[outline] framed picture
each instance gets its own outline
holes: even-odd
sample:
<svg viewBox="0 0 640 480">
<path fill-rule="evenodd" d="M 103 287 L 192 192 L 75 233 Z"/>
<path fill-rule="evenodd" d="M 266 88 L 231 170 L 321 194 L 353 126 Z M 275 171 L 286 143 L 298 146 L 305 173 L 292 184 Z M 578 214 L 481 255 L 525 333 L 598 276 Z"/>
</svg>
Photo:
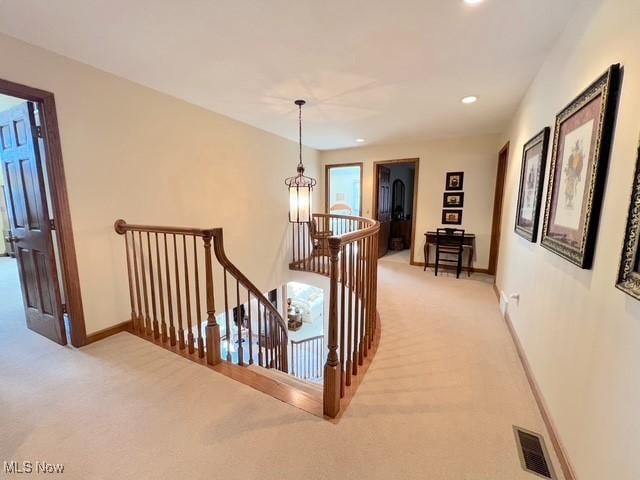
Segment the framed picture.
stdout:
<svg viewBox="0 0 640 480">
<path fill-rule="evenodd" d="M 442 225 L 460 225 L 462 222 L 462 216 L 463 210 L 455 210 L 443 209 L 442 214 Z"/>
<path fill-rule="evenodd" d="M 448 208 L 462 208 L 464 204 L 464 192 L 458 192 L 456 193 L 443 193 L 443 207 Z"/>
<path fill-rule="evenodd" d="M 620 65 L 612 65 L 610 69 L 583 92 L 557 115 L 556 120 L 541 245 L 584 269 L 591 268 L 604 186 L 615 118 L 620 79 Z"/>
<path fill-rule="evenodd" d="M 640 146 L 638 152 L 634 181 L 628 216 L 625 236 L 616 286 L 618 288 L 636 299 L 640 300 L 640 251 L 639 247 L 640 227 Z"/>
<path fill-rule="evenodd" d="M 531 242 L 536 242 L 539 223 L 539 215 L 542 198 L 543 185 L 550 132 L 550 128 L 546 127 L 524 145 L 523 152 L 515 228 L 515 232 Z"/>
<path fill-rule="evenodd" d="M 446 183 L 445 190 L 459 191 L 463 190 L 464 172 L 446 172 Z"/>
</svg>

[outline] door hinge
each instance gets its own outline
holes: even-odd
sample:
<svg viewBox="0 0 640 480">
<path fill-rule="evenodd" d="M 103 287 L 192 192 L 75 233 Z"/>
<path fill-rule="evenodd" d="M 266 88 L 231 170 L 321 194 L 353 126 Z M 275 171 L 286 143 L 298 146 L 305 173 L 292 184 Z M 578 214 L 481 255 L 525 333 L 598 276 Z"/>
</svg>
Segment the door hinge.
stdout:
<svg viewBox="0 0 640 480">
<path fill-rule="evenodd" d="M 50 230 L 56 230 L 56 226 L 55 219 L 51 219 L 50 218 L 49 223 Z"/>
<path fill-rule="evenodd" d="M 62 312 L 63 314 L 67 314 L 69 313 L 67 307 L 66 303 L 62 303 L 61 308 L 62 308 Z"/>
<path fill-rule="evenodd" d="M 35 131 L 36 137 L 41 138 L 43 138 L 42 126 L 35 126 Z"/>
</svg>

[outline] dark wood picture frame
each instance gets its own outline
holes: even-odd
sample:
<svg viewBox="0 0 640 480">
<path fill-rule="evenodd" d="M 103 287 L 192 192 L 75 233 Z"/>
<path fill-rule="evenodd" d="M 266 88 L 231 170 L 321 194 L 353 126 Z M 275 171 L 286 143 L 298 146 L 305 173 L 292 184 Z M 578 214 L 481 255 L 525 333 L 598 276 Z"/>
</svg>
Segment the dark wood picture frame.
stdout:
<svg viewBox="0 0 640 480">
<path fill-rule="evenodd" d="M 464 204 L 464 192 L 445 192 L 443 195 L 443 208 L 463 208 Z M 459 202 L 457 203 L 453 202 L 453 203 L 448 200 L 454 197 L 459 197 Z"/>
<path fill-rule="evenodd" d="M 549 175 L 541 245 L 572 263 L 584 269 L 590 269 L 592 265 L 600 214 L 618 102 L 620 79 L 620 64 L 614 64 L 604 74 L 573 100 L 556 118 L 552 155 Z M 580 200 L 580 214 L 576 228 L 572 228 L 557 222 L 558 206 L 562 181 L 562 172 L 567 172 L 564 163 L 572 161 L 573 153 L 566 160 L 560 151 L 568 137 L 589 123 L 583 122 L 565 135 L 562 131 L 564 124 L 571 125 L 572 120 L 576 123 L 595 106 L 599 107 L 592 117 L 595 127 L 589 139 L 591 143 L 589 155 L 585 157 L 584 172 L 581 172 L 583 163 L 580 159 L 580 171 L 584 176 L 584 185 Z M 565 187 L 565 200 L 573 209 L 573 195 L 576 191 L 575 187 L 570 191 L 568 172 Z M 585 153 L 577 143 L 575 148 L 580 148 L 580 156 Z M 600 103 L 594 103 L 600 97 Z"/>
<path fill-rule="evenodd" d="M 546 170 L 546 164 L 548 153 L 548 147 L 550 135 L 550 128 L 546 127 L 524 144 L 523 151 L 520 180 L 515 225 L 515 232 L 532 243 L 536 243 L 538 234 L 540 209 L 542 201 L 543 187 Z M 531 178 L 527 175 L 529 158 L 528 154 L 534 150 L 538 150 L 540 155 L 540 161 L 537 178 Z M 528 200 L 533 202 L 531 221 L 528 221 L 522 216 L 523 206 L 527 200 L 525 197 L 528 194 L 534 197 Z"/>
<path fill-rule="evenodd" d="M 462 191 L 464 182 L 464 172 L 446 172 L 446 179 L 445 190 L 450 191 Z"/>
<path fill-rule="evenodd" d="M 616 285 L 617 288 L 634 298 L 640 301 L 640 251 L 639 247 L 640 243 L 640 145 L 638 151 L 632 192 L 621 259 Z"/>
<path fill-rule="evenodd" d="M 463 210 L 442 209 L 442 225 L 462 225 L 462 220 Z M 450 220 L 446 217 L 451 214 L 457 214 L 457 220 Z"/>
</svg>

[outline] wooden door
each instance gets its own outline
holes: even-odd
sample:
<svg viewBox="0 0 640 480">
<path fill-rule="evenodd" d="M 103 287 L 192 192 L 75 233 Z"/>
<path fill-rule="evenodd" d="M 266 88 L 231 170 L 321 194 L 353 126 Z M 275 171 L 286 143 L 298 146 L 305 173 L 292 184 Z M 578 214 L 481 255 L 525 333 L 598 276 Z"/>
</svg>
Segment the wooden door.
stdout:
<svg viewBox="0 0 640 480">
<path fill-rule="evenodd" d="M 38 143 L 38 130 L 36 126 L 33 103 L 25 102 L 0 114 L 0 153 L 6 186 L 5 191 L 10 230 L 10 235 L 17 261 L 26 314 L 26 321 L 28 328 L 62 345 L 67 344 L 63 316 L 63 311 L 60 294 L 51 233 L 51 224 L 47 205 L 44 179 Z"/>
<path fill-rule="evenodd" d="M 509 151 L 509 143 L 507 143 L 499 153 L 496 181 L 495 188 L 493 214 L 489 264 L 487 272 L 491 275 L 496 275 L 497 269 L 501 231 L 502 212 L 504 191 L 506 176 Z"/>
<path fill-rule="evenodd" d="M 383 166 L 378 166 L 377 177 L 378 193 L 377 210 L 377 218 L 380 223 L 379 244 L 379 257 L 383 256 L 387 253 L 389 244 L 392 214 L 391 209 L 391 200 L 390 169 Z"/>
</svg>

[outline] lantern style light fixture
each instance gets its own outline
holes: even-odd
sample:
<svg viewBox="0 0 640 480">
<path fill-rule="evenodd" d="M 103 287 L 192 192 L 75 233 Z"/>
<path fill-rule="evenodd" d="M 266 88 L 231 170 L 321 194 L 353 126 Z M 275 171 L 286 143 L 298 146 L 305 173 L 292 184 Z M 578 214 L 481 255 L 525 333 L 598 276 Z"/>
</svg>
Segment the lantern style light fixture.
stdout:
<svg viewBox="0 0 640 480">
<path fill-rule="evenodd" d="M 285 182 L 289 191 L 289 222 L 294 223 L 303 223 L 311 221 L 312 215 L 312 196 L 313 188 L 317 183 L 315 179 L 304 175 L 304 167 L 302 157 L 302 113 L 301 115 L 302 106 L 306 104 L 305 100 L 296 100 L 294 103 L 298 106 L 299 116 L 299 162 L 297 166 L 297 175 L 286 179 Z"/>
</svg>

